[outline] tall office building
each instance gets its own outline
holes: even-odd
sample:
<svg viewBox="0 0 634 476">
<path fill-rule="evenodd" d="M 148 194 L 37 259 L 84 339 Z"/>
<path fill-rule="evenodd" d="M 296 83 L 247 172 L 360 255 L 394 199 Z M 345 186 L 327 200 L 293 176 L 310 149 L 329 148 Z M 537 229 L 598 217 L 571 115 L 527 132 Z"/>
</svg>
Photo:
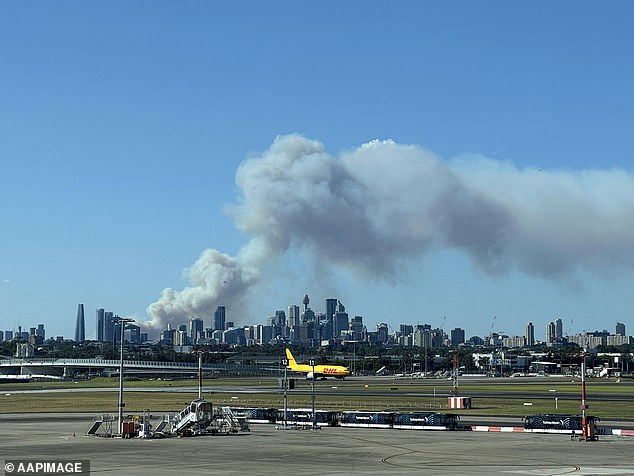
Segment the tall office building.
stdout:
<svg viewBox="0 0 634 476">
<path fill-rule="evenodd" d="M 104 342 L 104 335 L 105 313 L 105 309 L 96 309 L 96 339 L 99 342 Z"/>
<path fill-rule="evenodd" d="M 389 327 L 387 323 L 381 323 L 377 324 L 377 340 L 382 343 L 387 343 L 389 338 Z"/>
<path fill-rule="evenodd" d="M 116 315 L 114 315 L 112 319 L 113 319 L 112 323 L 113 329 L 113 342 L 117 343 L 121 341 L 121 331 L 123 326 L 124 328 L 125 324 L 125 323 L 119 321 L 120 316 Z"/>
<path fill-rule="evenodd" d="M 103 342 L 117 342 L 118 340 L 116 339 L 115 330 L 114 316 L 113 312 L 107 311 L 104 313 L 103 334 Z"/>
<path fill-rule="evenodd" d="M 185 346 L 190 344 L 189 338 L 187 334 L 187 326 L 184 324 L 178 326 L 178 330 L 175 331 L 173 344 L 176 346 Z"/>
<path fill-rule="evenodd" d="M 329 298 L 327 299 L 326 300 L 326 319 L 330 320 L 333 319 L 334 315 L 336 311 L 338 299 Z"/>
<path fill-rule="evenodd" d="M 286 325 L 286 315 L 285 311 L 281 310 L 276 310 L 274 315 L 272 319 L 272 325 L 281 327 L 285 327 Z"/>
<path fill-rule="evenodd" d="M 84 304 L 78 304 L 78 308 L 77 313 L 75 329 L 75 342 L 81 342 L 85 341 L 85 331 L 84 308 Z"/>
<path fill-rule="evenodd" d="M 167 323 L 167 329 L 162 332 L 160 336 L 160 340 L 165 343 L 169 345 L 172 345 L 174 341 L 175 332 L 176 331 L 171 328 L 171 324 Z"/>
<path fill-rule="evenodd" d="M 465 340 L 465 331 L 461 328 L 456 328 L 450 331 L 450 336 L 451 346 L 454 347 L 458 347 L 460 344 L 464 344 Z"/>
<path fill-rule="evenodd" d="M 625 336 L 625 324 L 623 323 L 617 322 L 616 325 L 616 330 L 615 335 L 620 336 Z"/>
<path fill-rule="evenodd" d="M 300 307 L 296 305 L 289 305 L 288 308 L 288 323 L 289 327 L 298 327 L 300 324 Z"/>
<path fill-rule="evenodd" d="M 225 330 L 226 321 L 225 306 L 217 306 L 214 313 L 213 324 L 213 329 L 223 331 Z"/>
<path fill-rule="evenodd" d="M 124 339 L 126 342 L 133 343 L 137 344 L 141 342 L 141 337 L 140 326 L 132 324 L 127 324 L 124 333 Z"/>
<path fill-rule="evenodd" d="M 334 338 L 340 338 L 343 331 L 349 331 L 349 318 L 346 312 L 345 307 L 340 301 L 338 301 L 337 308 L 334 316 L 333 325 L 333 334 Z"/>
<path fill-rule="evenodd" d="M 36 332 L 37 337 L 41 337 L 42 341 L 45 340 L 45 328 L 44 324 L 38 324 Z"/>
<path fill-rule="evenodd" d="M 452 330 L 451 330 L 450 334 L 451 344 L 452 347 L 457 347 L 465 342 L 465 331 L 461 328 L 456 328 Z"/>
<path fill-rule="evenodd" d="M 363 324 L 363 316 L 354 316 L 350 323 L 350 328 L 352 332 L 352 339 L 356 341 L 365 341 L 365 328 Z"/>
<path fill-rule="evenodd" d="M 191 342 L 194 344 L 203 339 L 204 337 L 204 327 L 203 320 L 199 318 L 195 318 L 190 320 L 190 334 Z"/>
</svg>

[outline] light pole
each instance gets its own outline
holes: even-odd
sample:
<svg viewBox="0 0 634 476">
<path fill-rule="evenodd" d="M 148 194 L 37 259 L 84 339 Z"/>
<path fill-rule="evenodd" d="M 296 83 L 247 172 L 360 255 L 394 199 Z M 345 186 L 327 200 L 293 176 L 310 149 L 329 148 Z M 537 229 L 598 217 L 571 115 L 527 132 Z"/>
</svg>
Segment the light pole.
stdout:
<svg viewBox="0 0 634 476">
<path fill-rule="evenodd" d="M 352 370 L 351 374 L 353 377 L 356 373 L 356 343 L 360 341 L 354 340 L 347 340 L 342 342 L 348 344 L 352 343 L 353 345 L 353 353 L 352 366 L 351 364 Z M 347 355 L 348 349 L 346 346 L 346 357 Z"/>
<path fill-rule="evenodd" d="M 584 440 L 588 440 L 588 429 L 587 422 L 586 411 L 588 407 L 586 403 L 586 393 L 585 370 L 585 353 L 581 353 L 581 371 L 582 393 L 582 400 L 581 404 L 582 416 L 582 432 Z"/>
<path fill-rule="evenodd" d="M 424 376 L 426 379 L 428 370 L 427 363 L 427 332 L 425 331 L 423 335 L 424 349 Z"/>
<path fill-rule="evenodd" d="M 314 430 L 316 427 L 316 421 L 315 398 L 315 361 L 314 359 L 310 359 L 309 364 L 312 368 L 312 429 Z"/>
<path fill-rule="evenodd" d="M 284 358 L 282 359 L 282 363 L 284 366 L 284 380 L 283 384 L 284 396 L 284 430 L 288 429 L 287 428 L 287 394 L 288 384 L 287 375 L 288 359 Z"/>
<path fill-rule="evenodd" d="M 197 352 L 199 353 L 198 365 L 198 400 L 202 400 L 202 355 L 203 351 L 201 350 Z"/>
<path fill-rule="evenodd" d="M 123 409 L 124 405 L 123 398 L 123 366 L 124 344 L 124 336 L 125 324 L 130 322 L 134 322 L 134 319 L 128 318 L 116 318 L 115 323 L 119 323 L 120 327 L 121 341 L 120 362 L 119 375 L 119 391 L 118 414 L 118 426 L 119 434 L 123 437 L 123 430 L 122 426 L 123 422 Z"/>
</svg>

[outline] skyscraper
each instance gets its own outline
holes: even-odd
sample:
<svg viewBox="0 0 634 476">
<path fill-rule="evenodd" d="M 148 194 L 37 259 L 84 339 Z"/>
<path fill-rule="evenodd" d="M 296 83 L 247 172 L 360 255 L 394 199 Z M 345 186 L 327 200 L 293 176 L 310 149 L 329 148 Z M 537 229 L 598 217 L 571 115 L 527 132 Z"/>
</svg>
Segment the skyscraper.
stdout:
<svg viewBox="0 0 634 476">
<path fill-rule="evenodd" d="M 338 300 L 333 298 L 329 298 L 327 299 L 326 300 L 326 319 L 328 320 L 332 320 L 336 311 L 337 305 Z"/>
<path fill-rule="evenodd" d="M 204 327 L 203 320 L 199 318 L 195 318 L 190 320 L 190 338 L 192 343 L 195 344 L 200 340 L 204 338 Z"/>
<path fill-rule="evenodd" d="M 289 305 L 288 308 L 288 325 L 291 327 L 300 325 L 300 310 L 299 306 L 295 305 Z"/>
<path fill-rule="evenodd" d="M 616 325 L 616 330 L 615 335 L 621 336 L 625 336 L 625 324 L 623 323 L 617 322 Z"/>
<path fill-rule="evenodd" d="M 345 307 L 339 300 L 338 303 L 334 318 L 333 327 L 333 336 L 336 338 L 340 338 L 343 331 L 349 331 L 349 322 L 348 315 L 345 310 Z"/>
<path fill-rule="evenodd" d="M 363 316 L 354 316 L 350 322 L 350 326 L 352 333 L 352 339 L 356 341 L 361 341 L 365 340 L 365 328 L 363 324 Z"/>
<path fill-rule="evenodd" d="M 84 304 L 78 304 L 78 308 L 77 313 L 75 329 L 75 341 L 80 342 L 85 341 L 85 332 L 84 309 Z"/>
<path fill-rule="evenodd" d="M 124 340 L 130 343 L 141 343 L 140 330 L 140 326 L 132 324 L 127 324 L 124 333 Z"/>
<path fill-rule="evenodd" d="M 104 313 L 103 334 L 103 342 L 117 342 L 115 334 L 114 315 L 112 311 L 107 311 Z"/>
<path fill-rule="evenodd" d="M 216 330 L 224 331 L 225 329 L 226 318 L 225 313 L 225 306 L 217 306 L 214 314 L 213 325 L 213 329 Z"/>
<path fill-rule="evenodd" d="M 96 309 L 96 340 L 99 342 L 105 342 L 104 336 L 105 314 L 105 309 Z"/>
<path fill-rule="evenodd" d="M 526 346 L 534 346 L 535 344 L 534 331 L 534 326 L 532 322 L 528 322 L 526 325 L 525 332 L 525 340 Z"/>
<path fill-rule="evenodd" d="M 457 347 L 465 342 L 465 331 L 461 328 L 456 328 L 452 330 L 451 330 L 450 334 L 451 344 L 452 347 Z"/>
<path fill-rule="evenodd" d="M 555 343 L 556 339 L 556 326 L 554 322 L 549 322 L 546 327 L 546 342 L 548 346 L 552 346 Z"/>
</svg>

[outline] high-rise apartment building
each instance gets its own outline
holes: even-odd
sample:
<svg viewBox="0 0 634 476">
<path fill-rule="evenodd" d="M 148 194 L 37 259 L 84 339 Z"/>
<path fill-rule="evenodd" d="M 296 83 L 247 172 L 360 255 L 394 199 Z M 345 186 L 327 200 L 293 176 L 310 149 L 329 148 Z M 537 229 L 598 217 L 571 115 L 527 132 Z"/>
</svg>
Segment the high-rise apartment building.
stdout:
<svg viewBox="0 0 634 476">
<path fill-rule="evenodd" d="M 623 323 L 617 322 L 616 324 L 616 328 L 615 335 L 620 336 L 625 336 L 625 324 Z"/>
<path fill-rule="evenodd" d="M 77 316 L 75 326 L 75 342 L 81 342 L 85 341 L 85 331 L 84 308 L 84 304 L 78 304 Z"/>
<path fill-rule="evenodd" d="M 546 343 L 548 346 L 552 346 L 556 341 L 556 327 L 554 322 L 549 322 L 546 327 Z"/>
</svg>

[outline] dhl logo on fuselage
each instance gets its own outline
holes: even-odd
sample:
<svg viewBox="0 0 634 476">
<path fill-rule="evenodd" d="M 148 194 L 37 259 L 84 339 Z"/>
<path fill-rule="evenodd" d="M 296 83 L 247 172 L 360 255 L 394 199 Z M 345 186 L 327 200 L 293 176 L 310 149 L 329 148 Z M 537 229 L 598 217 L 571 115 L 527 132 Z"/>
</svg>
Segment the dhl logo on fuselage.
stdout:
<svg viewBox="0 0 634 476">
<path fill-rule="evenodd" d="M 332 376 L 336 378 L 344 378 L 350 374 L 350 372 L 348 368 L 344 366 L 331 365 L 327 366 L 323 365 L 314 365 L 312 366 L 304 364 L 297 364 L 290 350 L 287 347 L 286 351 L 287 361 L 287 366 L 290 370 L 300 372 L 309 375 L 313 375 L 312 378 L 321 376 L 323 377 L 328 376 Z"/>
</svg>

